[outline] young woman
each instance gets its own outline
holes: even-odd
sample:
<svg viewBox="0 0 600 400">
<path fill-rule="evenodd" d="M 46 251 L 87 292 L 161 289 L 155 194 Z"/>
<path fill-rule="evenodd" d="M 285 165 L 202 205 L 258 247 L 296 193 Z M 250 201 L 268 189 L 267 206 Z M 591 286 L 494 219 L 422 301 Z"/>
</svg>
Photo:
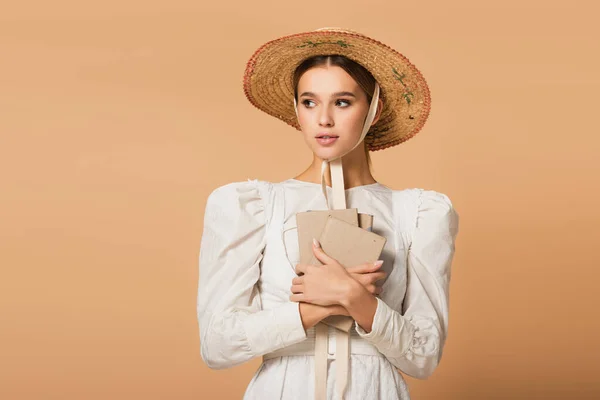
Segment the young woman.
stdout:
<svg viewBox="0 0 600 400">
<path fill-rule="evenodd" d="M 244 399 L 410 399 L 401 372 L 417 378 L 427 378 L 439 363 L 447 333 L 450 272 L 459 219 L 447 195 L 430 190 L 416 189 L 393 190 L 375 180 L 371 172 L 369 152 L 400 144 L 419 132 L 429 113 L 429 90 L 419 71 L 402 55 L 383 44 L 358 33 L 335 28 L 328 28 L 284 37 L 264 44 L 248 62 L 243 86 L 251 104 L 299 129 L 313 154 L 311 166 L 294 178 L 277 183 L 255 180 L 228 184 L 213 191 L 208 198 L 200 254 L 200 275 L 197 307 L 202 357 L 210 368 L 228 368 L 261 355 L 264 361 L 246 390 Z M 335 208 L 358 208 L 358 212 L 373 215 L 373 231 L 388 239 L 378 263 L 343 266 L 323 252 L 316 240 L 312 250 L 323 265 L 300 265 L 294 215 L 302 211 L 330 209 L 332 196 Z M 325 344 L 325 368 L 319 367 L 319 340 L 324 318 L 334 315 L 350 316 L 354 321 L 346 351 L 342 333 L 331 326 Z"/>
</svg>

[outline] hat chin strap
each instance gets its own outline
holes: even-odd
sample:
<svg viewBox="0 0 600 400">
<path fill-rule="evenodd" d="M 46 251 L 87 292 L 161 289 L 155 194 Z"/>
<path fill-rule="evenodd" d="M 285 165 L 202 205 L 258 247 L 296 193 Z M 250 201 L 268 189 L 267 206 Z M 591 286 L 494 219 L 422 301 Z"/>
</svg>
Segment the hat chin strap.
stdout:
<svg viewBox="0 0 600 400">
<path fill-rule="evenodd" d="M 361 135 L 354 147 L 342 155 L 332 159 L 327 160 L 323 160 L 321 171 L 321 182 L 322 190 L 328 210 L 332 208 L 329 203 L 325 178 L 327 167 L 329 164 L 331 174 L 333 201 L 333 209 L 346 209 L 345 184 L 343 174 L 342 158 L 356 148 L 363 141 L 367 134 L 376 115 L 380 90 L 379 85 L 375 82 L 375 88 L 371 103 L 363 127 Z M 296 100 L 294 97 L 294 107 L 298 117 L 297 104 Z"/>
</svg>

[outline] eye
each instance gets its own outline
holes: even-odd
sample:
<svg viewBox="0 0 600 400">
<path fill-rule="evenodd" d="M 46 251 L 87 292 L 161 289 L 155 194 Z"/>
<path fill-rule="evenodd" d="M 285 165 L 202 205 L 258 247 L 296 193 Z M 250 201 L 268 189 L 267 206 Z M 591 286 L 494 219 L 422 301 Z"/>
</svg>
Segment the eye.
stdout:
<svg viewBox="0 0 600 400">
<path fill-rule="evenodd" d="M 307 100 L 303 100 L 302 103 L 306 108 L 312 108 L 314 106 L 314 102 L 311 100 L 305 99 Z"/>
<path fill-rule="evenodd" d="M 339 99 L 336 101 L 336 105 L 338 105 L 342 107 L 343 108 L 350 106 L 351 102 L 348 100 L 343 99 Z"/>
</svg>

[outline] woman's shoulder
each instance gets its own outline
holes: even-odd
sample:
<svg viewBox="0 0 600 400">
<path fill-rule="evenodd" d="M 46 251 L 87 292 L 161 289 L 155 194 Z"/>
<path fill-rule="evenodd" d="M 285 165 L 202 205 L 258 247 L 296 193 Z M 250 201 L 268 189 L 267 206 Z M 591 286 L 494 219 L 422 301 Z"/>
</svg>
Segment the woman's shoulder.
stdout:
<svg viewBox="0 0 600 400">
<path fill-rule="evenodd" d="M 418 224 L 418 220 L 445 220 L 452 221 L 458 218 L 453 202 L 447 194 L 436 190 L 416 187 L 396 190 L 392 190 L 393 207 L 398 215 L 404 219 L 404 224 L 408 224 L 413 228 Z"/>
<path fill-rule="evenodd" d="M 208 196 L 206 204 L 208 209 L 216 208 L 224 210 L 236 209 L 245 210 L 249 210 L 253 213 L 261 212 L 266 208 L 266 204 L 270 202 L 270 198 L 273 183 L 257 179 L 249 179 L 245 181 L 236 181 L 223 184 L 213 189 Z"/>
<path fill-rule="evenodd" d="M 421 204 L 423 202 L 437 201 L 451 205 L 451 201 L 448 195 L 442 192 L 436 190 L 430 189 L 426 189 L 419 187 L 411 187 L 399 189 L 395 189 L 387 185 L 383 186 L 389 189 L 398 200 L 403 201 L 411 201 L 417 204 Z"/>
<path fill-rule="evenodd" d="M 233 196 L 238 196 L 248 194 L 254 194 L 262 197 L 270 190 L 273 184 L 272 182 L 256 179 L 248 179 L 245 181 L 236 181 L 227 183 L 212 189 L 209 198 L 230 198 Z"/>
</svg>

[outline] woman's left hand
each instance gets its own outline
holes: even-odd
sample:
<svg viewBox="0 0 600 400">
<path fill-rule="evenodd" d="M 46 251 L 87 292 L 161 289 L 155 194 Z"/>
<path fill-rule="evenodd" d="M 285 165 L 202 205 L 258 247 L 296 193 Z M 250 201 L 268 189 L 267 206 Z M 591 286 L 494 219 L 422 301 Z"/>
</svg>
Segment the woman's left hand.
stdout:
<svg viewBox="0 0 600 400">
<path fill-rule="evenodd" d="M 351 276 L 339 262 L 326 254 L 321 247 L 313 244 L 313 252 L 318 260 L 325 264 L 320 266 L 301 264 L 297 264 L 296 269 L 297 274 L 302 276 L 295 277 L 292 281 L 290 300 L 296 302 L 304 302 L 324 306 L 335 305 L 339 305 L 348 294 L 355 282 Z"/>
</svg>

